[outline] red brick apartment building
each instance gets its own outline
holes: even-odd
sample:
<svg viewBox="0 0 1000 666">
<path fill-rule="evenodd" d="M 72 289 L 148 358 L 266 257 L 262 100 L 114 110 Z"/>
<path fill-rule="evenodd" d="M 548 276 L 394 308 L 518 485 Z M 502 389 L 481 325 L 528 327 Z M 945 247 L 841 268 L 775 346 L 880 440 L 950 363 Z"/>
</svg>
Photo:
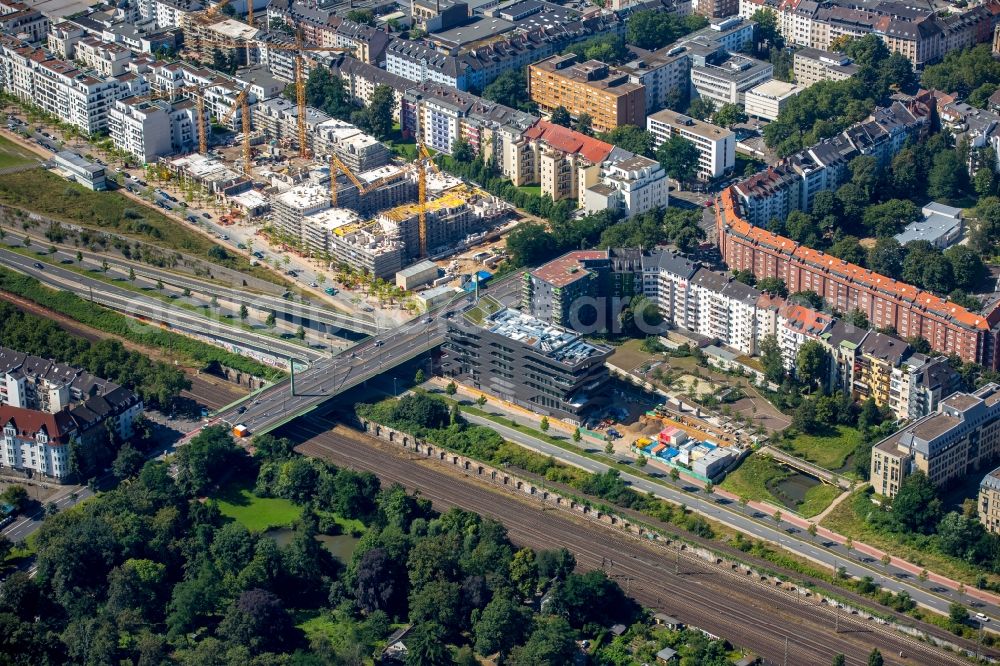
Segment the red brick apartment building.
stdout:
<svg viewBox="0 0 1000 666">
<path fill-rule="evenodd" d="M 967 309 L 932 294 L 805 246 L 750 224 L 742 218 L 736 195 L 731 188 L 721 193 L 716 209 L 718 239 L 722 258 L 731 270 L 750 270 L 757 278 L 772 277 L 783 279 L 790 293 L 810 290 L 822 295 L 833 308 L 846 313 L 857 309 L 865 313 L 874 327 L 894 327 L 900 337 L 920 336 L 927 339 L 934 350 L 948 354 L 956 354 L 964 360 L 978 363 L 993 369 L 1000 369 L 1000 356 L 997 352 L 1000 316 L 1000 305 L 985 315 L 972 313 Z"/>
</svg>

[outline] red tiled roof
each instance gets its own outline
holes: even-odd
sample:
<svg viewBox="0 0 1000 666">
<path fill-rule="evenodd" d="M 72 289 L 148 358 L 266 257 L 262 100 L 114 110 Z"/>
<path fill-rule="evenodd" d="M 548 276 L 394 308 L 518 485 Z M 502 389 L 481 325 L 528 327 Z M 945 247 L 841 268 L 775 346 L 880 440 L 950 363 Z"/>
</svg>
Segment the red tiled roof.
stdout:
<svg viewBox="0 0 1000 666">
<path fill-rule="evenodd" d="M 15 407 L 8 405 L 0 405 L 0 427 L 5 427 L 9 423 L 13 421 L 19 436 L 33 438 L 43 427 L 51 440 L 60 443 L 67 443 L 70 435 L 76 428 L 75 424 L 68 412 L 63 411 L 52 413 Z"/>
<path fill-rule="evenodd" d="M 527 130 L 524 134 L 530 140 L 543 140 L 552 147 L 567 153 L 578 153 L 594 164 L 604 161 L 614 148 L 614 146 L 576 131 L 540 119 L 536 124 Z"/>
<path fill-rule="evenodd" d="M 801 263 L 811 265 L 869 288 L 891 294 L 901 300 L 911 302 L 920 309 L 954 321 L 969 329 L 989 330 L 990 326 L 982 315 L 976 314 L 959 305 L 905 283 L 890 278 L 816 250 L 799 245 L 791 240 L 750 224 L 738 216 L 736 208 L 736 199 L 730 187 L 721 193 L 717 214 L 723 218 L 727 227 L 736 233 L 763 245 L 779 249 L 783 253 L 793 256 Z"/>
</svg>

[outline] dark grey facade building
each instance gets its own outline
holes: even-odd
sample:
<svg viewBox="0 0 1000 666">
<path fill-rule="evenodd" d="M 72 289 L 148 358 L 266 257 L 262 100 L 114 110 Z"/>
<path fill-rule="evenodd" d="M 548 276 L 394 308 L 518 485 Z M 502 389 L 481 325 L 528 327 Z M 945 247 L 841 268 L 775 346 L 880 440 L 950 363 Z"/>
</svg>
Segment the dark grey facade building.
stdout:
<svg viewBox="0 0 1000 666">
<path fill-rule="evenodd" d="M 607 347 L 586 342 L 578 333 L 513 310 L 503 308 L 494 301 L 482 299 L 479 304 L 449 321 L 442 362 L 443 374 L 490 394 L 540 413 L 580 423 L 587 413 L 606 404 L 609 398 L 609 373 L 605 363 L 612 350 Z"/>
</svg>

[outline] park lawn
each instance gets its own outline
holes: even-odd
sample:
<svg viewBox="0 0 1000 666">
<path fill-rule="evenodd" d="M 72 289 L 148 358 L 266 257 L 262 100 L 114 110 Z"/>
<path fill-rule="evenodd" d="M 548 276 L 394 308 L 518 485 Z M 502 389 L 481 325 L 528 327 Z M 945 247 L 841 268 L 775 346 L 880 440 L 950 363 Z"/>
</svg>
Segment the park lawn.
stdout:
<svg viewBox="0 0 1000 666">
<path fill-rule="evenodd" d="M 329 517 L 333 519 L 340 527 L 343 534 L 361 534 L 365 532 L 367 528 L 361 520 L 357 519 L 352 519 L 346 518 L 334 512 L 316 511 L 318 515 Z"/>
<path fill-rule="evenodd" d="M 218 494 L 215 500 L 220 512 L 225 516 L 239 522 L 252 531 L 261 532 L 272 528 L 289 526 L 300 517 L 302 509 L 288 500 L 277 498 L 263 498 L 255 496 L 250 489 L 241 483 L 237 482 L 229 485 Z"/>
<path fill-rule="evenodd" d="M 768 490 L 768 483 L 777 482 L 790 474 L 770 458 L 753 452 L 735 471 L 729 473 L 719 486 L 724 489 L 735 494 L 739 497 L 754 501 L 764 501 L 782 508 L 786 508 L 784 504 Z"/>
<path fill-rule="evenodd" d="M 877 530 L 867 523 L 859 513 L 865 506 L 857 506 L 869 500 L 859 498 L 864 492 L 863 488 L 840 503 L 821 521 L 820 525 L 840 534 L 888 552 L 934 572 L 973 586 L 980 575 L 985 575 L 992 582 L 1000 582 L 1000 576 L 995 575 L 980 567 L 975 567 L 960 560 L 940 553 L 932 547 L 915 540 L 911 542 L 904 541 L 903 535 Z"/>
<path fill-rule="evenodd" d="M 834 425 L 822 434 L 810 434 L 800 433 L 788 440 L 782 442 L 781 447 L 789 450 L 796 455 L 825 469 L 835 471 L 843 468 L 848 458 L 856 449 L 861 439 L 861 432 L 856 428 L 843 425 Z"/>
<path fill-rule="evenodd" d="M 529 195 L 537 197 L 541 196 L 541 186 L 518 186 L 517 189 Z"/>
<path fill-rule="evenodd" d="M 262 267 L 251 267 L 248 260 L 243 256 L 227 250 L 228 257 L 223 259 L 209 253 L 214 248 L 223 249 L 207 238 L 186 228 L 181 224 L 150 208 L 115 192 L 94 192 L 45 170 L 30 170 L 0 175 L 0 203 L 37 213 L 60 221 L 81 225 L 88 228 L 114 232 L 172 250 L 188 253 L 229 268 L 246 272 L 259 278 L 283 284 L 283 280 Z"/>
<path fill-rule="evenodd" d="M 0 136 L 0 169 L 4 169 L 39 163 L 38 157 L 31 152 L 6 138 Z"/>
<path fill-rule="evenodd" d="M 846 492 L 835 486 L 823 483 L 806 491 L 803 502 L 799 504 L 796 510 L 803 518 L 810 518 L 823 512 L 842 492 Z"/>
</svg>

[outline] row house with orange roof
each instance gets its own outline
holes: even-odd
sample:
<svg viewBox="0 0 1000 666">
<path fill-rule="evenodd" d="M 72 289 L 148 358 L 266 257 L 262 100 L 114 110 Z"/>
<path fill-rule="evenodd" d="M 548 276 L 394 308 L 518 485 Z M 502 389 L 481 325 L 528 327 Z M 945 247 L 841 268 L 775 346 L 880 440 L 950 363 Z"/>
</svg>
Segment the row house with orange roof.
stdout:
<svg viewBox="0 0 1000 666">
<path fill-rule="evenodd" d="M 902 338 L 923 337 L 938 352 L 957 355 L 966 361 L 978 363 L 990 368 L 1000 367 L 997 351 L 998 336 L 996 326 L 1000 319 L 1000 307 L 985 315 L 975 314 L 963 307 L 932 294 L 799 244 L 750 223 L 744 215 L 735 187 L 722 192 L 717 209 L 717 231 L 722 258 L 731 270 L 749 270 L 758 278 L 771 277 L 782 279 L 790 292 L 811 290 L 823 297 L 830 307 L 842 312 L 862 311 L 875 328 L 894 328 Z"/>
</svg>

